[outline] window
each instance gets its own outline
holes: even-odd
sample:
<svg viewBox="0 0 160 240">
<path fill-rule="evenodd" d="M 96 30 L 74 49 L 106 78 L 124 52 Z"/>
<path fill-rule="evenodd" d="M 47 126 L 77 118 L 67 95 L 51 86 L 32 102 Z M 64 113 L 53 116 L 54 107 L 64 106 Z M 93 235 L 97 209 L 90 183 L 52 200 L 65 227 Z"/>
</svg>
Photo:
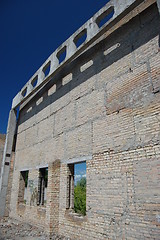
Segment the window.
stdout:
<svg viewBox="0 0 160 240">
<path fill-rule="evenodd" d="M 74 212 L 82 215 L 86 215 L 86 162 L 82 162 L 82 163 L 69 164 L 68 167 L 68 171 L 67 196 L 67 208 L 70 209 L 74 210 Z"/>
<path fill-rule="evenodd" d="M 49 61 L 43 69 L 43 72 L 46 78 L 49 74 L 50 70 L 50 66 L 51 62 Z"/>
<path fill-rule="evenodd" d="M 29 171 L 28 170 L 26 171 L 21 171 L 20 173 L 19 188 L 18 199 L 18 203 L 26 203 L 26 195 L 27 191 L 28 179 L 28 175 Z"/>
<path fill-rule="evenodd" d="M 46 202 L 47 185 L 48 183 L 48 168 L 40 168 L 39 171 L 39 175 L 38 190 L 38 205 L 44 205 Z"/>
<path fill-rule="evenodd" d="M 74 39 L 74 42 L 77 48 L 82 45 L 85 41 L 87 37 L 87 30 L 86 29 L 82 30 Z"/>
</svg>

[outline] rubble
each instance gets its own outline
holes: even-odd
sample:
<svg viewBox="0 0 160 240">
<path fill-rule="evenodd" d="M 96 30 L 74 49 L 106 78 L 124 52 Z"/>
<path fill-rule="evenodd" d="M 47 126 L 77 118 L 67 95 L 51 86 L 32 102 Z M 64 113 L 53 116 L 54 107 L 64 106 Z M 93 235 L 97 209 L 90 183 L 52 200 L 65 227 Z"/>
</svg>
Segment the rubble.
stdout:
<svg viewBox="0 0 160 240">
<path fill-rule="evenodd" d="M 61 237 L 57 236 L 54 236 L 50 237 L 45 234 L 42 229 L 39 228 L 29 224 L 20 222 L 17 220 L 9 218 L 3 218 L 1 219 L 0 220 L 0 240 L 40 240 L 68 240 L 68 238 Z"/>
</svg>

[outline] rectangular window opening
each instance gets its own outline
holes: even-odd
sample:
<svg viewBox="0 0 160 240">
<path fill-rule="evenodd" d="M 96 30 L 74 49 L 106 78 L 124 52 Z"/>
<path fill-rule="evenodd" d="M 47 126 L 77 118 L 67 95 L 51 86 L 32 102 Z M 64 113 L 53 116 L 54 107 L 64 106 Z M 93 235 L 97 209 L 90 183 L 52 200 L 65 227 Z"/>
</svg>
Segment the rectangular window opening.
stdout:
<svg viewBox="0 0 160 240">
<path fill-rule="evenodd" d="M 47 196 L 46 198 L 47 193 L 48 177 L 48 168 L 40 168 L 39 170 L 39 174 L 38 189 L 38 205 L 44 205 L 46 204 Z"/>
<path fill-rule="evenodd" d="M 19 188 L 18 199 L 18 203 L 26 203 L 27 195 L 28 178 L 28 176 L 29 172 L 28 170 L 26 171 L 21 171 L 20 173 Z"/>
<path fill-rule="evenodd" d="M 87 37 L 87 30 L 85 29 L 77 35 L 74 39 L 74 42 L 77 48 L 82 45 L 85 41 Z"/>
<path fill-rule="evenodd" d="M 22 91 L 21 93 L 22 97 L 25 97 L 27 93 L 27 87 L 25 87 Z"/>
<path fill-rule="evenodd" d="M 114 7 L 113 6 L 108 9 L 103 13 L 96 19 L 96 22 L 99 28 L 100 28 L 104 25 L 113 17 L 114 13 Z"/>
<path fill-rule="evenodd" d="M 34 88 L 37 84 L 38 80 L 38 76 L 36 76 L 31 82 L 31 83 L 33 87 Z"/>
<path fill-rule="evenodd" d="M 82 163 L 69 164 L 68 167 L 68 208 L 73 210 L 76 213 L 85 216 L 86 214 L 86 162 L 80 162 Z"/>
<path fill-rule="evenodd" d="M 59 64 L 63 62 L 65 60 L 66 56 L 66 46 L 65 46 L 57 53 L 57 57 L 59 61 Z"/>
<path fill-rule="evenodd" d="M 43 68 L 43 70 L 45 77 L 49 75 L 51 62 L 49 61 L 47 65 Z"/>
</svg>

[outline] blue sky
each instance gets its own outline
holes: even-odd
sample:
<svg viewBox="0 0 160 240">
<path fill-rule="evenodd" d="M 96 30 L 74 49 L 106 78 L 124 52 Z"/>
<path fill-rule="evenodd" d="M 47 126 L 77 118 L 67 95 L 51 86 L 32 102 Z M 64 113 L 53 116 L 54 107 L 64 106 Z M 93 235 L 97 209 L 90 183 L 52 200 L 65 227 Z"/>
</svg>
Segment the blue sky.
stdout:
<svg viewBox="0 0 160 240">
<path fill-rule="evenodd" d="M 74 176 L 75 184 L 78 184 L 76 183 L 82 179 L 80 178 L 86 177 L 86 162 L 81 162 L 83 163 L 78 163 L 74 165 Z"/>
<path fill-rule="evenodd" d="M 0 41 L 0 110 L 0 133 L 5 133 L 8 119 L 8 115 L 11 105 L 12 99 L 23 86 L 43 63 L 56 48 L 62 43 L 103 6 L 109 1 L 105 0 L 83 0 L 79 1 L 71 0 L 66 1 L 46 0 L 0 0 L 0 34 L 1 32 Z"/>
</svg>

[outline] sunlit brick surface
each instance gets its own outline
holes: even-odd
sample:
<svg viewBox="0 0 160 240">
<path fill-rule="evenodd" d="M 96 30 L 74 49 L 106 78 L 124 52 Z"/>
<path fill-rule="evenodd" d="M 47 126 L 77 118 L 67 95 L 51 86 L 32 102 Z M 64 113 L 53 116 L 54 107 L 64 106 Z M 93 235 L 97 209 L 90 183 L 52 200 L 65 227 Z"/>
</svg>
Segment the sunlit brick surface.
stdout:
<svg viewBox="0 0 160 240">
<path fill-rule="evenodd" d="M 107 31 L 101 40 L 84 52 L 67 67 L 62 73 L 55 76 L 53 86 L 47 86 L 25 106 L 20 112 L 11 198 L 10 216 L 32 223 L 45 229 L 48 234 L 53 232 L 74 239 L 154 239 L 158 240 L 160 235 L 160 163 L 160 79 L 159 34 L 160 18 L 156 2 L 148 8 L 148 1 L 142 1 L 140 10 L 131 13 L 136 17 L 131 19 L 131 15 L 125 18 L 126 23 L 120 27 L 117 22 L 118 27 L 110 36 L 106 37 Z M 92 156 L 86 162 L 87 187 L 86 202 L 87 213 L 85 217 L 79 217 L 72 214 L 67 210 L 67 178 L 68 174 L 67 162 L 72 159 L 76 162 L 80 159 L 84 160 L 86 156 Z M 36 199 L 36 192 L 38 188 L 38 172 L 39 168 L 48 166 L 48 177 L 47 200 L 45 206 L 37 206 Z M 19 174 L 21 170 L 29 170 L 29 174 L 26 204 L 18 204 Z M 92 64 L 87 65 L 91 60 Z"/>
</svg>

